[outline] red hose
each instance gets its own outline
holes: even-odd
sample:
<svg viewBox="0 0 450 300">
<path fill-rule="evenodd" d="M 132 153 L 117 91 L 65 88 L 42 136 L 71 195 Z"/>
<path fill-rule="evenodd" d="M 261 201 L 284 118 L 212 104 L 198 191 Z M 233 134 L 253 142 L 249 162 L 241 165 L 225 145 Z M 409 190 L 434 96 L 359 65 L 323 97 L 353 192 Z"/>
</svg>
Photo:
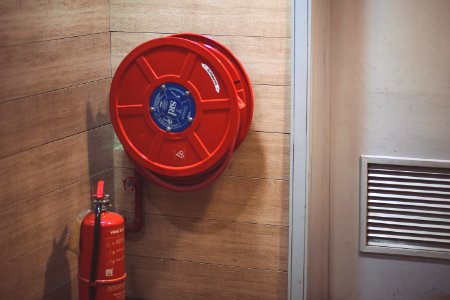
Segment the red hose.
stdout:
<svg viewBox="0 0 450 300">
<path fill-rule="evenodd" d="M 133 185 L 135 196 L 135 202 L 134 200 L 135 207 L 134 220 L 131 222 L 127 222 L 125 226 L 126 232 L 137 232 L 141 230 L 144 224 L 144 218 L 143 195 L 143 179 L 140 173 L 135 170 L 134 180 Z M 130 179 L 125 179 L 128 180 Z"/>
</svg>

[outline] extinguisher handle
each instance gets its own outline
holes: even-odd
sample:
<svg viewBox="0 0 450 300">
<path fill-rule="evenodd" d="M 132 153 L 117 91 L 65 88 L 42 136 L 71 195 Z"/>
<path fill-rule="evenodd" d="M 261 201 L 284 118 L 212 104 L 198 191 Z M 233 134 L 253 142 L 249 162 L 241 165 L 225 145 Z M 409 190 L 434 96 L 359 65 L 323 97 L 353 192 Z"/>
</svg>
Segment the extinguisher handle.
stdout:
<svg viewBox="0 0 450 300">
<path fill-rule="evenodd" d="M 104 198 L 104 182 L 105 181 L 101 180 L 100 181 L 99 180 L 97 184 L 96 197 L 99 201 L 100 200 Z"/>
</svg>

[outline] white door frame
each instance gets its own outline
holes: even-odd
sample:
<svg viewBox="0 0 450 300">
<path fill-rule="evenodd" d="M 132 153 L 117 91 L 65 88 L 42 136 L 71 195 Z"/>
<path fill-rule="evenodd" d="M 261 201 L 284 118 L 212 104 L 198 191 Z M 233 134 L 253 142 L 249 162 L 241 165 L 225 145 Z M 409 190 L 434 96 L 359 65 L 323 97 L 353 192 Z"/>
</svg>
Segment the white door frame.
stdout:
<svg viewBox="0 0 450 300">
<path fill-rule="evenodd" d="M 288 299 L 293 300 L 301 300 L 306 299 L 306 286 L 307 276 L 306 267 L 307 261 L 306 257 L 307 225 L 307 207 L 308 183 L 308 104 L 309 64 L 310 12 L 310 0 L 292 0 L 292 21 L 291 90 L 291 165 L 290 213 L 289 234 L 289 273 Z"/>
</svg>

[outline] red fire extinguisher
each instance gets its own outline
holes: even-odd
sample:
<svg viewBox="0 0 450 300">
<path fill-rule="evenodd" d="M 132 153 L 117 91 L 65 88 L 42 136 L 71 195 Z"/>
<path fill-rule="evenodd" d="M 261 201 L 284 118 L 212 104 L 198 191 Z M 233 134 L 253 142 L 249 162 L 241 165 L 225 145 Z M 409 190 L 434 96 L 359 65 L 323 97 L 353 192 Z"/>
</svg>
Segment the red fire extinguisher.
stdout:
<svg viewBox="0 0 450 300">
<path fill-rule="evenodd" d="M 125 300 L 125 280 L 126 276 L 125 269 L 124 236 L 125 238 L 124 218 L 120 215 L 106 210 L 109 203 L 109 195 L 105 195 L 103 190 L 104 186 L 104 181 L 99 181 L 97 187 L 97 191 L 92 200 L 93 204 L 93 211 L 88 213 L 84 218 L 81 225 L 80 240 L 80 253 L 78 262 L 79 270 L 79 300 Z"/>
</svg>

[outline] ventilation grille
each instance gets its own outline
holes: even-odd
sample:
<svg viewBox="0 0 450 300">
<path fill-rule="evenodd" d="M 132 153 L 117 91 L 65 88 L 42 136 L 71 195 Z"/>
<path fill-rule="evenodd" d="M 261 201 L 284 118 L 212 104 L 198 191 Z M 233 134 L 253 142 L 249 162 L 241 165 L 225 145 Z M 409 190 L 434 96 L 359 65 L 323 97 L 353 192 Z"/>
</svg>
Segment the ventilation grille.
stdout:
<svg viewBox="0 0 450 300">
<path fill-rule="evenodd" d="M 385 249 L 401 250 L 398 254 L 433 257 L 450 258 L 450 168 L 446 162 L 444 167 L 436 167 L 439 163 L 427 161 L 410 160 L 364 157 L 362 168 L 365 172 L 362 182 L 364 189 L 361 194 L 364 202 L 362 214 L 364 232 L 362 250 L 371 250 L 370 252 L 396 253 Z M 393 164 L 385 163 L 393 159 Z M 370 162 L 374 160 L 378 162 Z"/>
</svg>

